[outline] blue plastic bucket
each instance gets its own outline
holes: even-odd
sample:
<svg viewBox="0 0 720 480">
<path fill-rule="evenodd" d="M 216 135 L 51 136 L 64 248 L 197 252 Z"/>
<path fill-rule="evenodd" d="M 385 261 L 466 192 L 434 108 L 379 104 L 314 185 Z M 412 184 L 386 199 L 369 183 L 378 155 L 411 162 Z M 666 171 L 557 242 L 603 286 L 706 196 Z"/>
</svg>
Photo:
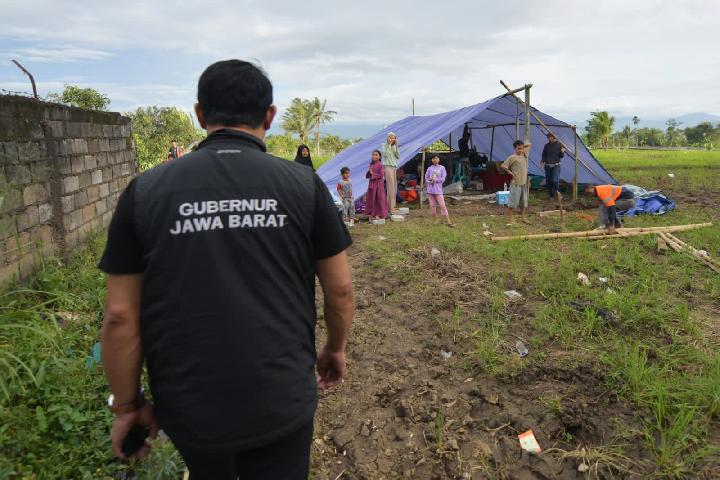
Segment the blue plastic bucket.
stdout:
<svg viewBox="0 0 720 480">
<path fill-rule="evenodd" d="M 500 191 L 496 192 L 496 199 L 497 205 L 506 205 L 508 204 L 510 192 L 508 191 Z"/>
</svg>

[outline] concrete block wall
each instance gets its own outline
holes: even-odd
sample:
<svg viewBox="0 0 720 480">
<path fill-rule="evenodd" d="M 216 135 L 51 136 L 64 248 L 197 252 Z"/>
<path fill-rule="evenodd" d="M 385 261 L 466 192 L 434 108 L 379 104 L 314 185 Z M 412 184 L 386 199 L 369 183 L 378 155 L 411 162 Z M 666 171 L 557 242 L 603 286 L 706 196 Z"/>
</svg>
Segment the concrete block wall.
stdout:
<svg viewBox="0 0 720 480">
<path fill-rule="evenodd" d="M 109 223 L 119 195 L 137 173 L 137 164 L 130 134 L 129 119 L 116 113 L 90 111 L 13 96 L 0 96 L 0 254 L 0 285 L 17 278 L 23 279 L 32 274 L 45 257 L 52 255 L 67 257 L 90 235 L 106 227 Z"/>
</svg>

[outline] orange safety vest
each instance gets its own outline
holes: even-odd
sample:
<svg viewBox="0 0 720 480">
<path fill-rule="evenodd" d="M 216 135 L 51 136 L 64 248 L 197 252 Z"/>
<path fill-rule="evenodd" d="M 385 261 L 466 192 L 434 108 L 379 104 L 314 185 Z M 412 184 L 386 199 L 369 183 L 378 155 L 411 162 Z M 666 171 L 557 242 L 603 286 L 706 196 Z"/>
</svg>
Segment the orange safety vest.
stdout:
<svg viewBox="0 0 720 480">
<path fill-rule="evenodd" d="M 615 200 L 620 196 L 622 192 L 622 188 L 620 186 L 612 185 L 600 185 L 595 187 L 596 194 L 606 207 L 615 206 Z"/>
</svg>

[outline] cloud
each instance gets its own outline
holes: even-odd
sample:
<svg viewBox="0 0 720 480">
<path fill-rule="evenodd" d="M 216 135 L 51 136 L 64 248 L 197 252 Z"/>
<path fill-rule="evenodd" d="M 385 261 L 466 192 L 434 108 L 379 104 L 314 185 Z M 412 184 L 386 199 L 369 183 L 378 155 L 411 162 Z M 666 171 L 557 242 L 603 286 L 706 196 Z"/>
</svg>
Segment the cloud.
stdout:
<svg viewBox="0 0 720 480">
<path fill-rule="evenodd" d="M 31 62 L 101 64 L 128 62 L 112 80 L 83 72 L 86 82 L 104 85 L 114 104 L 124 109 L 132 106 L 170 102 L 188 110 L 192 106 L 197 75 L 212 61 L 227 58 L 258 59 L 274 81 L 277 105 L 286 106 L 293 97 L 322 97 L 338 112 L 337 121 L 386 123 L 409 113 L 411 99 L 415 97 L 418 114 L 429 114 L 483 101 L 504 91 L 498 82 L 501 78 L 513 86 L 533 82 L 531 103 L 556 115 L 585 115 L 593 109 L 610 109 L 615 115 L 672 115 L 700 111 L 720 114 L 720 61 L 715 51 L 716 35 L 720 28 L 720 4 L 714 0 L 665 0 L 582 2 L 568 0 L 485 2 L 446 1 L 382 2 L 371 0 L 355 3 L 274 1 L 268 2 L 217 0 L 205 2 L 61 2 L 30 0 L 4 6 L 4 21 L 0 42 L 11 41 L 17 46 L 3 51 L 23 51 Z"/>
<path fill-rule="evenodd" d="M 96 61 L 103 60 L 112 56 L 109 52 L 89 48 L 63 47 L 59 48 L 36 46 L 38 47 L 31 47 L 19 48 L 6 51 L 0 51 L 0 56 L 5 56 L 33 62 L 43 63 L 47 62 L 52 63 L 66 63 L 86 61 Z"/>
</svg>

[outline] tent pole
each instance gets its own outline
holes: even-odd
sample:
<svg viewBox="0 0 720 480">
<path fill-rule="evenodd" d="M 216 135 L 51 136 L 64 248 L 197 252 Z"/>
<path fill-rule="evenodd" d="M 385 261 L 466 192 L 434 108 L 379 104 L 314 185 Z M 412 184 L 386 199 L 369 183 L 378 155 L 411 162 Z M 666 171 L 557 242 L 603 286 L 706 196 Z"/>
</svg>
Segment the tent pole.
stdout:
<svg viewBox="0 0 720 480">
<path fill-rule="evenodd" d="M 566 150 L 570 150 L 566 144 L 561 140 L 559 136 L 554 133 L 540 118 L 540 117 L 531 111 L 530 114 L 548 133 L 552 133 L 561 144 Z M 581 159 L 576 157 L 578 161 L 594 175 L 598 176 L 596 172 Z M 502 81 L 500 83 L 510 92 L 510 88 Z M 518 102 L 519 98 L 513 94 Z"/>
<path fill-rule="evenodd" d="M 524 129 L 524 142 L 525 144 L 529 143 L 531 138 L 530 129 L 530 85 L 525 85 L 525 111 L 524 120 L 525 124 Z"/>
<path fill-rule="evenodd" d="M 519 134 L 520 130 L 519 123 L 519 105 L 520 101 L 516 96 L 516 120 L 515 124 L 516 128 L 516 134 L 515 139 L 518 140 L 520 136 Z"/>
<path fill-rule="evenodd" d="M 424 187 L 424 170 L 426 155 L 426 149 L 423 149 L 422 156 L 422 160 L 421 173 L 420 182 L 421 190 L 419 195 L 418 196 L 419 201 L 420 205 L 420 209 L 422 209 L 423 200 L 422 199 L 422 194 Z"/>
<path fill-rule="evenodd" d="M 493 160 L 493 154 L 494 142 L 494 138 L 495 126 L 493 126 L 491 132 L 491 138 L 490 155 L 489 162 L 492 162 Z"/>
<path fill-rule="evenodd" d="M 578 191 L 578 153 L 577 136 L 576 127 L 574 124 L 572 128 L 573 129 L 574 141 L 574 160 L 575 160 L 574 164 L 575 172 L 574 170 L 573 191 L 573 201 L 577 201 Z"/>
</svg>

